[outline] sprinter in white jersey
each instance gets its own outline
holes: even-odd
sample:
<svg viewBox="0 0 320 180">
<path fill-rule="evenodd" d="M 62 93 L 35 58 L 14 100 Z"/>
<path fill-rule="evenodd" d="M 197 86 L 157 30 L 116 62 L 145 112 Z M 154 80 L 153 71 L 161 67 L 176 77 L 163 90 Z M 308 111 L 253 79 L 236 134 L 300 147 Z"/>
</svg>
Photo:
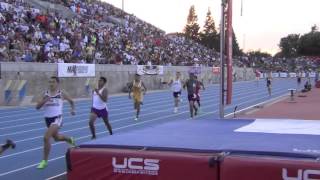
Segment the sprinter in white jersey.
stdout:
<svg viewBox="0 0 320 180">
<path fill-rule="evenodd" d="M 49 90 L 45 92 L 44 96 L 43 96 L 42 100 L 37 103 L 36 108 L 38 110 L 43 107 L 46 124 L 48 129 L 45 133 L 44 138 L 44 154 L 43 159 L 37 167 L 39 169 L 44 169 L 48 164 L 48 158 L 50 151 L 51 147 L 51 143 L 50 141 L 52 137 L 56 141 L 64 141 L 68 143 L 73 146 L 75 146 L 74 138 L 67 137 L 59 134 L 59 129 L 62 125 L 63 100 L 66 99 L 70 103 L 71 109 L 71 115 L 75 115 L 74 107 L 74 103 L 67 93 L 59 89 L 59 79 L 56 77 L 51 77 L 49 81 Z"/>
<path fill-rule="evenodd" d="M 112 135 L 112 128 L 109 122 L 107 105 L 108 93 L 108 92 L 105 86 L 107 82 L 107 79 L 104 77 L 100 77 L 99 81 L 98 82 L 98 88 L 93 90 L 92 105 L 89 121 L 89 125 L 92 136 L 92 139 L 96 139 L 96 136 L 94 123 L 96 119 L 101 117 L 103 120 L 108 130 L 110 135 Z"/>
<path fill-rule="evenodd" d="M 169 86 L 171 86 L 173 92 L 174 102 L 174 113 L 177 113 L 178 112 L 178 108 L 180 100 L 181 93 L 182 89 L 182 83 L 180 78 L 181 74 L 180 72 L 176 72 L 176 76 L 175 80 L 171 80 L 171 82 L 169 82 Z"/>
</svg>

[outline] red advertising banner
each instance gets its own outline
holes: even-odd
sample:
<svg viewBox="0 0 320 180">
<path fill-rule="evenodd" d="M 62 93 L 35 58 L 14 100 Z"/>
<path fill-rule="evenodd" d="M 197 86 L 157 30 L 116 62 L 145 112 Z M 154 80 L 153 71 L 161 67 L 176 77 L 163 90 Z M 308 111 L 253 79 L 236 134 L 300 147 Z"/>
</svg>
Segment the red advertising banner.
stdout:
<svg viewBox="0 0 320 180">
<path fill-rule="evenodd" d="M 226 14 L 227 20 L 227 26 L 226 39 L 226 43 L 227 67 L 227 97 L 226 102 L 227 104 L 231 104 L 232 98 L 232 93 L 233 87 L 232 88 L 233 79 L 232 81 L 233 76 L 232 71 L 233 73 L 233 65 L 232 67 L 233 62 L 232 58 L 233 54 L 232 49 L 233 51 L 233 38 L 232 15 L 233 14 L 232 7 L 232 0 L 227 0 L 227 10 Z"/>
<path fill-rule="evenodd" d="M 221 176 L 220 180 L 313 180 L 320 179 L 320 162 L 307 159 L 302 159 L 274 157 L 248 156 L 229 156 L 224 159 L 221 165 Z"/>
<path fill-rule="evenodd" d="M 70 150 L 67 155 L 68 173 L 67 171 L 68 180 L 146 180 L 176 180 L 180 179 L 187 180 L 217 180 L 217 173 L 218 169 L 217 166 L 209 167 L 209 161 L 214 155 L 210 154 L 158 151 L 116 149 L 98 148 L 76 148 Z"/>
<path fill-rule="evenodd" d="M 218 75 L 220 74 L 220 67 L 212 67 L 212 73 Z"/>
</svg>

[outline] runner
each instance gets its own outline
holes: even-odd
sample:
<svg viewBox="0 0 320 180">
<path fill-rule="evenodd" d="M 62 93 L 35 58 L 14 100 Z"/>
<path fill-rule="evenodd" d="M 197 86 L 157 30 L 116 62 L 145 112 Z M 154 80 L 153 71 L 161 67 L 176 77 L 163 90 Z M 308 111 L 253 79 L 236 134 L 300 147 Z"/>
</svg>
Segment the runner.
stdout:
<svg viewBox="0 0 320 180">
<path fill-rule="evenodd" d="M 198 105 L 198 111 L 199 113 L 201 109 L 200 106 L 201 108 L 200 99 L 200 90 L 202 85 L 202 89 L 205 90 L 204 84 L 196 78 L 198 77 L 196 76 L 195 75 L 196 85 L 195 91 L 196 97 L 196 101 Z"/>
<path fill-rule="evenodd" d="M 140 107 L 143 103 L 143 95 L 145 95 L 147 90 L 144 84 L 141 80 L 141 77 L 138 73 L 137 75 L 136 73 L 135 78 L 129 85 L 129 99 L 131 99 L 131 90 L 133 93 L 134 108 L 136 111 L 136 115 L 134 119 L 135 120 L 137 121 L 139 117 L 141 107 L 140 109 Z"/>
<path fill-rule="evenodd" d="M 50 141 L 52 137 L 56 141 L 64 141 L 68 143 L 73 146 L 75 146 L 74 138 L 67 137 L 59 134 L 59 130 L 62 125 L 63 100 L 66 99 L 69 103 L 71 107 L 71 115 L 75 115 L 74 106 L 74 102 L 65 91 L 59 89 L 59 77 L 51 77 L 49 81 L 49 90 L 45 92 L 45 93 L 41 101 L 37 102 L 36 109 L 44 108 L 45 121 L 48 129 L 45 133 L 44 138 L 43 159 L 37 167 L 39 169 L 44 169 L 48 164 L 48 159 L 51 147 L 51 143 Z"/>
<path fill-rule="evenodd" d="M 100 77 L 99 81 L 98 82 L 98 88 L 93 90 L 92 105 L 91 111 L 89 119 L 89 125 L 92 136 L 91 139 L 96 139 L 95 127 L 94 124 L 96 119 L 101 117 L 103 119 L 104 123 L 108 130 L 110 135 L 112 135 L 113 134 L 111 124 L 110 126 L 108 115 L 107 101 L 108 99 L 108 92 L 105 86 L 107 82 L 107 79 L 104 77 Z"/>
<path fill-rule="evenodd" d="M 266 86 L 267 86 L 269 96 L 271 96 L 272 90 L 271 79 L 269 76 L 266 80 L 267 82 Z"/>
<path fill-rule="evenodd" d="M 255 77 L 256 85 L 259 86 L 259 81 L 261 76 L 261 72 L 257 69 L 255 71 L 255 75 L 256 79 Z"/>
<path fill-rule="evenodd" d="M 181 73 L 180 72 L 176 72 L 176 76 L 175 80 L 171 80 L 169 84 L 169 86 L 171 86 L 173 92 L 174 102 L 174 113 L 177 113 L 178 112 L 178 108 L 181 96 L 182 85 L 180 77 L 181 77 Z"/>
<path fill-rule="evenodd" d="M 301 84 L 301 77 L 300 73 L 297 73 L 297 82 L 298 90 L 300 88 Z"/>
<path fill-rule="evenodd" d="M 0 155 L 5 151 L 10 148 L 15 149 L 15 145 L 16 146 L 14 142 L 13 141 L 8 139 L 7 141 L 6 139 L 6 143 L 4 145 L 0 146 Z"/>
<path fill-rule="evenodd" d="M 194 118 L 194 115 L 197 115 L 197 109 L 198 111 L 197 107 L 196 107 L 194 102 L 196 101 L 196 96 L 195 92 L 196 84 L 197 81 L 194 78 L 194 73 L 189 73 L 189 78 L 185 83 L 183 86 L 184 89 L 187 88 L 188 96 L 189 106 L 190 110 L 190 114 L 191 118 Z"/>
</svg>

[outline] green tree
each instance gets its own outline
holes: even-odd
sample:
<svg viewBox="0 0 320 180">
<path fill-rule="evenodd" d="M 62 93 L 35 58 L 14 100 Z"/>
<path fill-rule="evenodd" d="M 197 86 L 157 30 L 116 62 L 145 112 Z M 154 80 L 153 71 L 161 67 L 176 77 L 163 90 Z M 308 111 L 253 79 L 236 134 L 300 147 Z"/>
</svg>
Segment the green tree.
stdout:
<svg viewBox="0 0 320 180">
<path fill-rule="evenodd" d="M 199 42 L 199 31 L 200 27 L 198 23 L 197 24 L 198 18 L 195 10 L 195 6 L 193 5 L 192 5 L 189 10 L 189 14 L 187 19 L 187 23 L 183 31 L 184 32 L 186 37 L 196 41 Z"/>
<path fill-rule="evenodd" d="M 250 62 L 251 60 L 250 64 L 254 65 L 254 67 L 257 67 L 266 69 L 270 69 L 272 67 L 267 67 L 271 65 L 269 64 L 265 64 L 263 60 L 264 58 L 268 58 L 272 57 L 271 54 L 270 54 L 266 52 L 262 52 L 261 50 L 257 50 L 255 51 L 250 51 L 247 53 L 247 57 L 248 55 Z"/>
<path fill-rule="evenodd" d="M 240 56 L 244 54 L 242 50 L 240 48 L 238 43 L 237 38 L 233 30 L 232 36 L 233 34 L 232 41 L 233 39 L 232 46 L 233 56 Z M 214 42 L 214 48 L 216 51 L 220 51 L 220 34 L 221 33 L 217 34 L 217 39 L 215 44 Z M 227 39 L 228 38 L 224 39 L 227 40 Z"/>
<path fill-rule="evenodd" d="M 243 55 L 243 53 L 239 46 L 236 36 L 234 32 L 234 30 L 232 31 L 233 41 L 233 45 L 232 43 L 233 49 L 233 56 L 239 56 Z"/>
<path fill-rule="evenodd" d="M 214 20 L 211 13 L 210 8 L 208 8 L 208 11 L 206 17 L 205 23 L 203 29 L 203 30 L 200 34 L 201 43 L 205 46 L 211 49 L 213 49 L 217 50 L 219 45 L 219 39 L 216 28 Z"/>
<path fill-rule="evenodd" d="M 311 27 L 311 32 L 313 33 L 318 31 L 319 29 L 317 25 L 315 25 Z"/>
<path fill-rule="evenodd" d="M 255 51 L 249 51 L 247 54 L 248 56 L 252 58 L 252 57 L 259 58 L 267 58 L 272 57 L 271 54 L 267 53 L 268 52 L 263 52 L 259 50 Z"/>
<path fill-rule="evenodd" d="M 286 37 L 281 38 L 279 46 L 281 50 L 280 55 L 278 56 L 283 57 L 287 57 L 291 58 L 292 57 L 296 57 L 298 55 L 298 51 L 300 35 L 298 34 L 290 34 Z"/>
<path fill-rule="evenodd" d="M 300 55 L 309 56 L 320 56 L 320 31 L 319 33 L 318 28 L 315 24 L 311 29 L 311 32 L 307 33 L 300 37 L 298 44 L 299 44 L 298 51 L 298 52 Z"/>
</svg>

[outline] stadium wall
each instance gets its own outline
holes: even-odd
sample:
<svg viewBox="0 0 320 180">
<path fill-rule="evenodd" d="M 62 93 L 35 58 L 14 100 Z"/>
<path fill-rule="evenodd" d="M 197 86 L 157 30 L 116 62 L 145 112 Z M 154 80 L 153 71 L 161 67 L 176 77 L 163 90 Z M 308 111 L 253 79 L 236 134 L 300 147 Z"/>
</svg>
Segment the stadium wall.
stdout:
<svg viewBox="0 0 320 180">
<path fill-rule="evenodd" d="M 46 90 L 50 76 L 57 76 L 57 64 L 35 63 L 12 63 L 2 62 L 1 65 L 0 94 L 0 106 L 9 105 L 18 105 L 31 103 L 36 101 L 43 93 Z M 72 97 L 77 98 L 88 98 L 90 93 L 90 89 L 99 77 L 103 76 L 107 77 L 108 81 L 107 87 L 110 94 L 122 93 L 128 82 L 132 81 L 133 77 L 136 72 L 137 67 L 132 65 L 96 65 L 96 78 L 61 78 L 61 87 L 67 90 Z M 183 79 L 187 79 L 190 67 L 182 66 L 164 66 L 164 75 L 145 75 L 141 77 L 149 90 L 156 90 L 167 89 L 168 87 L 166 83 L 170 81 L 170 79 L 174 78 L 176 71 L 181 71 Z M 25 95 L 29 102 L 25 102 L 11 101 L 15 103 L 7 103 L 5 100 L 5 89 L 10 80 L 13 81 L 19 81 L 26 80 L 27 84 L 26 85 Z M 197 77 L 202 80 L 204 84 L 209 84 L 218 83 L 219 77 L 212 73 L 212 68 L 205 67 L 201 68 L 201 73 Z M 234 68 L 234 71 L 237 75 L 236 81 L 249 80 L 253 80 L 255 76 L 252 69 Z M 13 84 L 10 90 L 15 91 L 15 87 Z"/>
</svg>

